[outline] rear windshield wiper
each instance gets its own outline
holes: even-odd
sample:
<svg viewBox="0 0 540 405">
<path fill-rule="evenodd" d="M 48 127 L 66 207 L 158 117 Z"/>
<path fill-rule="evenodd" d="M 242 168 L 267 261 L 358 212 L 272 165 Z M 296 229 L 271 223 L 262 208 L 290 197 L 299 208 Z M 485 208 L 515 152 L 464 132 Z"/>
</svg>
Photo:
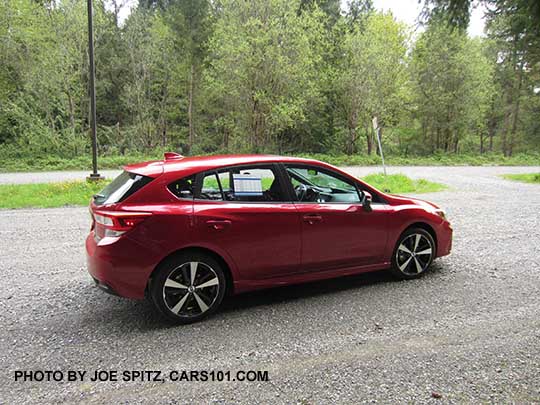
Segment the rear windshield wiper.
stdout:
<svg viewBox="0 0 540 405">
<path fill-rule="evenodd" d="M 94 199 L 101 198 L 105 198 L 106 196 L 102 194 L 96 193 L 98 194 L 94 194 L 93 197 Z"/>
</svg>

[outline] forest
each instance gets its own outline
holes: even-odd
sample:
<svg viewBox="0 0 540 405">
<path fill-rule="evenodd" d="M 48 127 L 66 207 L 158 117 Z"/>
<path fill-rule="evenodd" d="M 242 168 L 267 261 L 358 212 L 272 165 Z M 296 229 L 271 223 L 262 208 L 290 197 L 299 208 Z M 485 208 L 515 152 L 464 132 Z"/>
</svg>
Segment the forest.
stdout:
<svg viewBox="0 0 540 405">
<path fill-rule="evenodd" d="M 495 154 L 506 158 L 521 153 L 540 153 L 540 3 L 533 0 L 486 0 L 486 36 L 470 38 L 466 30 L 470 1 L 427 0 L 419 28 L 406 26 L 391 14 L 376 10 L 371 0 L 254 0 L 140 0 L 126 19 L 120 18 L 124 0 L 94 1 L 98 143 L 100 156 L 114 156 L 170 149 L 185 154 L 235 153 L 244 152 L 289 154 L 374 155 L 378 149 L 371 118 L 377 116 L 384 152 L 391 156 L 417 156 L 475 154 Z M 13 159 L 42 156 L 68 158 L 90 154 L 88 82 L 87 23 L 86 1 L 79 0 L 0 0 L 0 158 Z"/>
</svg>

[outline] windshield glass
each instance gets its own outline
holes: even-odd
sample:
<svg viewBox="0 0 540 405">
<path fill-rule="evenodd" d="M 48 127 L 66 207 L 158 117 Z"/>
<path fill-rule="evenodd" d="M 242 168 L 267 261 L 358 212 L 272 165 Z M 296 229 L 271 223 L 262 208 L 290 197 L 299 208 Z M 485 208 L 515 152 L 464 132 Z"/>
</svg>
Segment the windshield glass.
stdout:
<svg viewBox="0 0 540 405">
<path fill-rule="evenodd" d="M 348 183 L 328 174 L 313 169 L 305 168 L 289 168 L 287 169 L 293 178 L 293 186 L 294 184 L 294 179 L 308 185 L 314 186 L 320 188 L 327 188 L 340 190 L 345 192 L 356 193 L 356 189 L 353 185 Z"/>
<path fill-rule="evenodd" d="M 99 205 L 112 204 L 120 202 L 124 200 L 150 182 L 152 178 L 129 172 L 124 171 L 110 183 L 100 192 L 94 196 L 94 204 Z"/>
</svg>

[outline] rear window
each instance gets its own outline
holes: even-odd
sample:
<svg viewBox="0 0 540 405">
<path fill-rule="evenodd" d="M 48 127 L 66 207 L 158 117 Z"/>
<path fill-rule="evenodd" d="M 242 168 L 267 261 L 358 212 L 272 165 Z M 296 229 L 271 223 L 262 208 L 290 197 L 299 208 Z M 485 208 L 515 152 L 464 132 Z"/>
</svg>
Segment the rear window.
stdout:
<svg viewBox="0 0 540 405">
<path fill-rule="evenodd" d="M 146 185 L 153 180 L 151 177 L 141 175 L 125 171 L 124 171 L 110 183 L 99 193 L 94 196 L 94 203 L 97 205 L 101 205 L 118 203 L 124 200 Z"/>
</svg>

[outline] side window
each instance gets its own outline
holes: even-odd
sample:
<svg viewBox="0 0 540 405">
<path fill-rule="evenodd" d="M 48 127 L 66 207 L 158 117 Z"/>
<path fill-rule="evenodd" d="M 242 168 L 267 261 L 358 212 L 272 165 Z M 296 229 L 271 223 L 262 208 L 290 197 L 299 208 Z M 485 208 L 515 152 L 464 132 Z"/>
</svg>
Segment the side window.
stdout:
<svg viewBox="0 0 540 405">
<path fill-rule="evenodd" d="M 201 190 L 199 194 L 198 198 L 208 200 L 223 200 L 223 197 L 218 176 L 216 172 L 212 172 L 207 174 L 203 177 Z"/>
<path fill-rule="evenodd" d="M 230 172 L 227 170 L 223 171 L 218 172 L 218 176 L 220 184 L 222 188 L 224 199 L 227 201 L 234 201 L 234 191 L 231 185 L 230 177 Z"/>
<path fill-rule="evenodd" d="M 344 203 L 357 203 L 361 201 L 358 191 L 354 183 L 336 173 L 331 172 L 326 170 L 322 171 L 317 167 L 299 166 L 295 166 L 287 165 L 286 170 L 290 178 L 296 194 L 298 202 Z"/>
<path fill-rule="evenodd" d="M 245 202 L 281 202 L 286 201 L 285 195 L 278 176 L 275 172 L 273 166 L 253 166 L 251 167 L 243 166 L 241 167 L 232 167 L 205 174 L 202 180 L 201 190 L 198 198 L 210 200 L 219 200 Z"/>
<path fill-rule="evenodd" d="M 192 199 L 194 195 L 194 175 L 189 177 L 180 179 L 168 185 L 168 188 L 176 197 L 184 199 Z"/>
</svg>

